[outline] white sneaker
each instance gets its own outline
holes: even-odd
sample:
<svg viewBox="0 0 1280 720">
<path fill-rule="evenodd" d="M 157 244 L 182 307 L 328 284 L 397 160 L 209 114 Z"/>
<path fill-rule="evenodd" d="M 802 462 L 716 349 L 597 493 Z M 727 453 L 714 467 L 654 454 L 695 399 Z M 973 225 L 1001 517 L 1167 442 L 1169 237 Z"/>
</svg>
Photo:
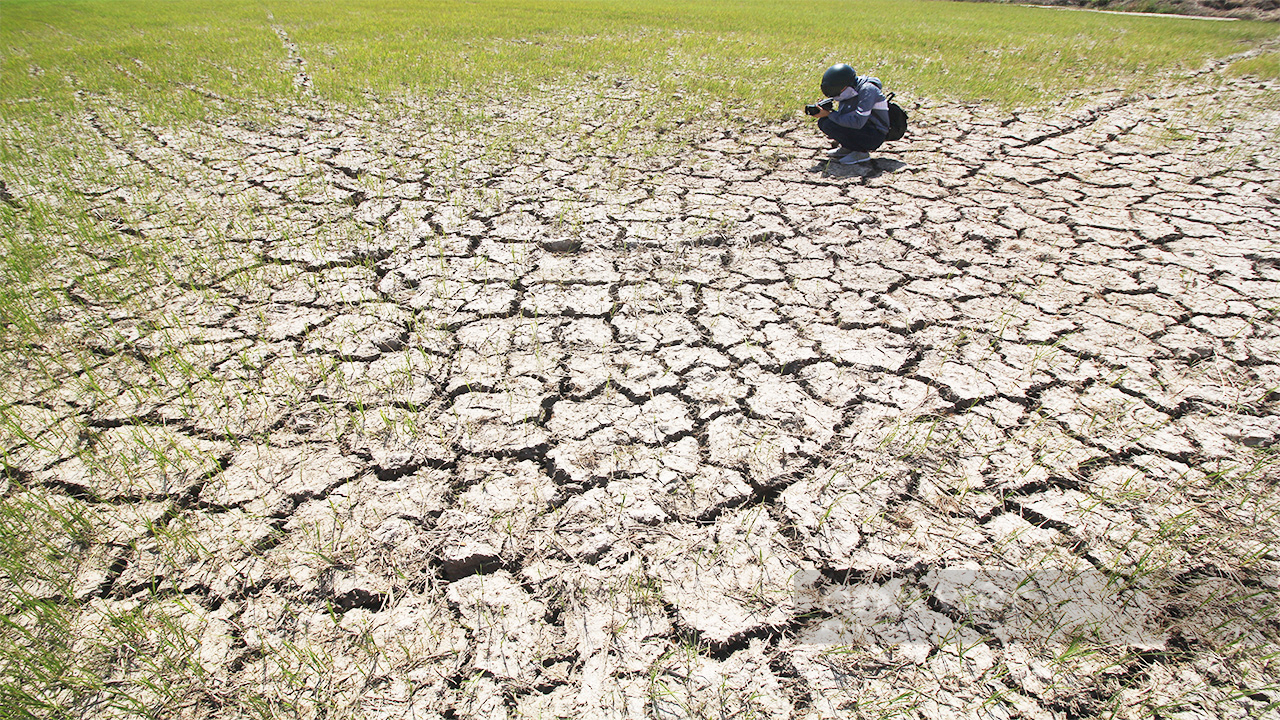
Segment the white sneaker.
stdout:
<svg viewBox="0 0 1280 720">
<path fill-rule="evenodd" d="M 851 153 L 852 151 L 843 147 L 844 146 L 837 145 L 837 146 L 826 151 L 827 156 L 834 159 L 841 158 Z"/>
<path fill-rule="evenodd" d="M 838 159 L 839 164 L 850 165 L 859 164 L 868 162 L 871 158 L 869 153 L 858 151 L 850 151 Z"/>
</svg>

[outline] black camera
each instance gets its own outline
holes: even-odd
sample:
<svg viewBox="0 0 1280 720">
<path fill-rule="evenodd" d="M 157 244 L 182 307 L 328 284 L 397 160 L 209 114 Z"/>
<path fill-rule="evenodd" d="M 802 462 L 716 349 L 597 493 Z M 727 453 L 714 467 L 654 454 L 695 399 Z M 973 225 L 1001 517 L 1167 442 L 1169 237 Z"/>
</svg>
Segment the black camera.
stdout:
<svg viewBox="0 0 1280 720">
<path fill-rule="evenodd" d="M 833 109 L 834 99 L 829 98 L 814 104 L 806 105 L 804 109 L 806 114 L 811 116 L 815 116 L 819 114 L 821 110 L 825 110 L 830 113 Z"/>
</svg>

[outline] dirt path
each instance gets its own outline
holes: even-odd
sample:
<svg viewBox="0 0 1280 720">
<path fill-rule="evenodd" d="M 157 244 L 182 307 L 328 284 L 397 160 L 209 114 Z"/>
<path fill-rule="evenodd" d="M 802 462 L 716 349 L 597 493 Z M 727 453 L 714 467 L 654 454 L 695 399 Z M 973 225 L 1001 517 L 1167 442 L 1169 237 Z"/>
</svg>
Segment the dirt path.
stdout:
<svg viewBox="0 0 1280 720">
<path fill-rule="evenodd" d="M 1280 376 L 1280 114 L 1256 107 L 1278 89 L 1235 80 L 1186 97 L 1095 98 L 1087 109 L 1049 117 L 942 105 L 914 108 L 912 134 L 861 169 L 825 165 L 815 131 L 803 122 L 730 131 L 621 131 L 613 120 L 540 107 L 497 115 L 487 130 L 450 130 L 393 108 L 374 118 L 309 105 L 272 123 L 228 123 L 178 135 L 147 131 L 120 138 L 102 121 L 85 126 L 113 145 L 124 179 L 71 178 L 119 231 L 169 243 L 175 276 L 155 285 L 120 288 L 109 305 L 90 289 L 115 282 L 111 260 L 73 283 L 56 341 L 21 350 L 27 368 L 4 382 L 25 429 L 45 447 L 6 437 L 7 496 L 86 510 L 99 532 L 75 554 L 73 600 L 34 584 L 24 590 L 83 608 L 74 630 L 82 657 L 112 662 L 119 685 L 159 704 L 146 664 L 108 659 L 109 616 L 131 613 L 188 642 L 137 649 L 199 665 L 167 680 L 190 716 L 237 715 L 257 696 L 274 708 L 373 717 L 877 717 L 904 710 L 926 717 L 1245 716 L 1277 703 L 1277 471 L 1274 467 Z M 32 358 L 89 357 L 73 371 L 40 375 Z M 41 187 L 7 178 L 5 202 L 21 209 Z M 1217 102 L 1222 121 L 1198 127 L 1186 107 Z M 641 93 L 620 79 L 608 96 L 621 103 Z M 608 108 L 587 95 L 563 104 Z"/>
</svg>

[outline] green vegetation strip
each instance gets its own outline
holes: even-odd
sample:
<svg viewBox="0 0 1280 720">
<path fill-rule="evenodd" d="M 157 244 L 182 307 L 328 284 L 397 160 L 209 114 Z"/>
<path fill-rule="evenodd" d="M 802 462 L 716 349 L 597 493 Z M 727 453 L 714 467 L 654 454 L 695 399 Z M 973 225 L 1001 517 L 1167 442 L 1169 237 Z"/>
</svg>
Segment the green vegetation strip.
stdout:
<svg viewBox="0 0 1280 720">
<path fill-rule="evenodd" d="M 1264 23 L 1206 23 L 1150 17 L 1048 12 L 1036 8 L 905 0 L 692 2 L 684 0 L 643 0 L 627 3 L 593 0 L 388 1 L 372 3 L 347 0 L 282 2 L 93 0 L 62 2 L 11 0 L 5 4 L 0 43 L 4 51 L 0 101 L 5 116 L 55 115 L 76 106 L 76 93 L 121 95 L 156 116 L 203 113 L 208 99 L 192 88 L 250 101 L 290 99 L 299 92 L 279 32 L 294 41 L 320 96 L 350 104 L 398 93 L 439 95 L 442 102 L 494 100 L 513 102 L 535 85 L 596 75 L 605 80 L 628 77 L 683 96 L 689 113 L 701 112 L 711 97 L 759 118 L 788 113 L 813 94 L 817 70 L 841 59 L 919 96 L 1035 105 L 1088 87 L 1148 87 L 1171 72 L 1196 68 L 1208 59 L 1227 56 L 1279 35 L 1280 28 Z"/>
</svg>

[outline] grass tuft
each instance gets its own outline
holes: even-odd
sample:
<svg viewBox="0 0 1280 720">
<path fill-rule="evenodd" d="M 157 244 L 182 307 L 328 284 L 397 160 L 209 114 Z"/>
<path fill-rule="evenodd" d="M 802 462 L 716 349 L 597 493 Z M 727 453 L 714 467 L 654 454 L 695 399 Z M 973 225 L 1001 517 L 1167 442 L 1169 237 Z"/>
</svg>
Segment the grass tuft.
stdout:
<svg viewBox="0 0 1280 720">
<path fill-rule="evenodd" d="M 1264 80 L 1280 80 L 1280 53 L 1272 52 L 1232 63 L 1227 70 L 1228 74 L 1243 76 L 1252 76 Z"/>
</svg>

